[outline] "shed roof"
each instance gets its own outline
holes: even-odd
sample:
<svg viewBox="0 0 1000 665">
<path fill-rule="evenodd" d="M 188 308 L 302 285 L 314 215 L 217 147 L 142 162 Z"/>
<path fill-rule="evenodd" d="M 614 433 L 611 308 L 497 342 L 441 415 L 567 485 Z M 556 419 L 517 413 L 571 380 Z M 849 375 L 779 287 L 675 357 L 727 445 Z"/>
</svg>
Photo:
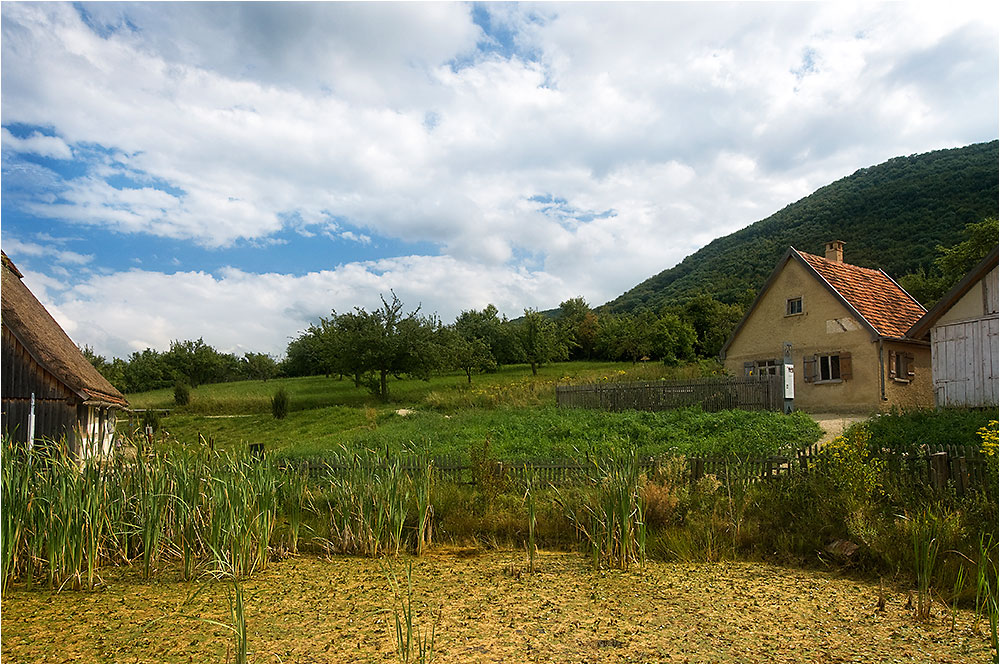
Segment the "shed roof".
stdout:
<svg viewBox="0 0 1000 665">
<path fill-rule="evenodd" d="M 998 266 L 998 257 L 1000 257 L 1000 246 L 996 247 L 986 256 L 968 273 L 920 319 L 912 325 L 907 334 L 915 338 L 922 338 L 928 336 L 931 329 L 941 316 L 946 312 L 977 283 Z"/>
<path fill-rule="evenodd" d="M 129 404 L 123 394 L 110 384 L 84 356 L 71 339 L 23 283 L 21 274 L 4 252 L 2 256 L 2 310 L 0 314 L 0 321 L 25 347 L 34 360 L 85 401 L 104 403 L 125 407 Z"/>
</svg>

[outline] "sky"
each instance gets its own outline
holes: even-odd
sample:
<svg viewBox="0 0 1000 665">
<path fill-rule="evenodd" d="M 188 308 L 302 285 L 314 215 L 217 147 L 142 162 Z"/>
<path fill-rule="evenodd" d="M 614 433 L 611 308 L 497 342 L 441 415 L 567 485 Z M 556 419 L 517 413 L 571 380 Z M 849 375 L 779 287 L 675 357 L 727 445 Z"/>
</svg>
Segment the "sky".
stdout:
<svg viewBox="0 0 1000 665">
<path fill-rule="evenodd" d="M 599 306 L 721 236 L 753 223 L 841 177 L 891 158 L 998 138 L 998 15 L 984 3 L 387 3 L 4 3 L 0 46 L 2 141 L 0 245 L 25 276 L 25 282 L 76 343 L 113 357 L 198 337 L 223 352 L 283 354 L 288 342 L 322 315 L 376 306 L 393 290 L 406 306 L 451 322 L 461 311 L 493 304 L 510 318 L 578 296 Z"/>
</svg>

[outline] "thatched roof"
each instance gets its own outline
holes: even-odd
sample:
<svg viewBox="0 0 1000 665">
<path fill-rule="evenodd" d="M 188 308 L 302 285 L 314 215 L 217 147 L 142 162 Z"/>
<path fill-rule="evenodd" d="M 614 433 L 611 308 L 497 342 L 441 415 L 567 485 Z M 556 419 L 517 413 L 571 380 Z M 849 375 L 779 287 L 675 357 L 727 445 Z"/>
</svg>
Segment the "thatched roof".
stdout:
<svg viewBox="0 0 1000 665">
<path fill-rule="evenodd" d="M 124 407 L 128 405 L 126 398 L 103 377 L 83 355 L 80 350 L 24 284 L 21 274 L 5 253 L 0 252 L 2 256 L 2 311 L 0 315 L 0 323 L 18 339 L 35 361 L 86 402 L 114 405 Z"/>
</svg>

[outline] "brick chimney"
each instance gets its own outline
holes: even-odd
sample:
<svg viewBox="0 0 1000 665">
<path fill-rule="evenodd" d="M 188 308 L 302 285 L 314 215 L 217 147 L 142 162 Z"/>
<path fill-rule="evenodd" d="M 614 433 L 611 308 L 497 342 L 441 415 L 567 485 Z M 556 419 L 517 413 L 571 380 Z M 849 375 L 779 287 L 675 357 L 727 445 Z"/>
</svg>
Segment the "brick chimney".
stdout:
<svg viewBox="0 0 1000 665">
<path fill-rule="evenodd" d="M 835 240 L 826 243 L 825 250 L 825 258 L 830 261 L 839 263 L 843 263 L 843 253 L 844 241 Z"/>
</svg>

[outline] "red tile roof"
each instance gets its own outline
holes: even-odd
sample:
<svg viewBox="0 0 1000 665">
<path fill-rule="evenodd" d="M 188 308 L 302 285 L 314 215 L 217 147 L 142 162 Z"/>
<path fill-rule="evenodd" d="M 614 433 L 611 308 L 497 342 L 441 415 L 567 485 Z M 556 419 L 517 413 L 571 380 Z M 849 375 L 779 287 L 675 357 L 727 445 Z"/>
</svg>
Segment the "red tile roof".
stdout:
<svg viewBox="0 0 1000 665">
<path fill-rule="evenodd" d="M 925 314 L 926 310 L 882 271 L 831 261 L 821 257 L 793 250 L 815 271 L 883 337 L 904 337 L 911 326 Z"/>
</svg>

